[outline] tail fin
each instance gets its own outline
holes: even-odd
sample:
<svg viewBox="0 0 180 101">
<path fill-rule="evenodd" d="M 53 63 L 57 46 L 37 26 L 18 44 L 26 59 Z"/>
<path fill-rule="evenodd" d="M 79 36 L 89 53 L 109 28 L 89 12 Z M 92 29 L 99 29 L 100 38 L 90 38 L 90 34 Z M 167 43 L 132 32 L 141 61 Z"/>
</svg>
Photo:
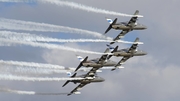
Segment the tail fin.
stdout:
<svg viewBox="0 0 180 101">
<path fill-rule="evenodd" d="M 68 76 L 72 76 L 72 73 L 70 72 L 66 72 Z"/>
<path fill-rule="evenodd" d="M 113 47 L 108 44 L 105 45 L 110 49 L 111 53 L 114 49 L 114 47 Z"/>
<path fill-rule="evenodd" d="M 75 70 L 74 72 L 75 72 L 82 66 L 85 61 L 87 61 L 88 57 L 88 56 L 84 59 L 83 59 Z"/>
<path fill-rule="evenodd" d="M 113 20 L 109 18 L 106 18 L 106 19 L 111 25 L 113 22 Z"/>
<path fill-rule="evenodd" d="M 112 25 L 116 24 L 117 20 L 117 19 L 116 17 L 114 21 L 110 20 L 112 19 L 107 19 L 110 24 L 108 28 L 107 29 L 104 34 L 106 34 L 112 27 Z"/>
<path fill-rule="evenodd" d="M 63 87 L 69 83 L 70 81 L 71 80 L 67 80 L 62 87 Z M 76 73 L 72 75 L 71 78 L 75 77 L 77 73 Z"/>
<path fill-rule="evenodd" d="M 78 61 L 82 62 L 84 59 L 82 56 L 78 55 L 75 56 L 80 60 Z"/>
</svg>

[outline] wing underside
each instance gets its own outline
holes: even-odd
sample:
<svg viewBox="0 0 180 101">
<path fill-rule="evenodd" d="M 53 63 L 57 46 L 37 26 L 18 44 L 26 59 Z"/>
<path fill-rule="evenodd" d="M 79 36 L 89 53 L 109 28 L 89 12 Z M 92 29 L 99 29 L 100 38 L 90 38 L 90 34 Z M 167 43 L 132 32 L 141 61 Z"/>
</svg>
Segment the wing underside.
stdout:
<svg viewBox="0 0 180 101">
<path fill-rule="evenodd" d="M 83 87 L 89 83 L 80 83 L 79 85 L 68 94 L 68 96 L 72 94 L 78 94 L 80 92 L 78 92 L 81 88 L 82 90 L 82 86 Z"/>
<path fill-rule="evenodd" d="M 129 56 L 124 56 L 118 63 L 115 67 L 116 68 L 111 69 L 114 70 L 119 67 L 123 64 L 125 63 L 123 62 L 125 62 L 130 58 L 132 57 Z"/>
<path fill-rule="evenodd" d="M 114 44 L 115 42 L 114 41 L 116 41 L 124 37 L 126 33 L 127 35 L 127 33 L 131 31 L 129 30 L 122 30 L 118 35 L 118 36 L 113 39 L 113 43 L 112 41 L 110 44 Z"/>
</svg>

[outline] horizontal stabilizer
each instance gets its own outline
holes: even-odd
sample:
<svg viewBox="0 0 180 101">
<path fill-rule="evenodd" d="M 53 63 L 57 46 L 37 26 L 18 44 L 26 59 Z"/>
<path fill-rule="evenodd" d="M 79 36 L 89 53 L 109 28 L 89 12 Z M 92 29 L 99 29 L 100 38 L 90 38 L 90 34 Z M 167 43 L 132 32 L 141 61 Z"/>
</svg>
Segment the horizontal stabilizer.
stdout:
<svg viewBox="0 0 180 101">
<path fill-rule="evenodd" d="M 68 76 L 72 76 L 72 73 L 70 72 L 66 72 Z"/>
<path fill-rule="evenodd" d="M 111 52 L 114 50 L 114 47 L 113 47 L 108 44 L 106 44 L 108 48 L 109 48 Z"/>
<path fill-rule="evenodd" d="M 106 19 L 111 25 L 113 22 L 113 20 L 109 18 L 106 18 Z"/>
<path fill-rule="evenodd" d="M 84 59 L 82 56 L 78 55 L 75 56 L 80 60 L 78 61 L 82 62 Z"/>
</svg>

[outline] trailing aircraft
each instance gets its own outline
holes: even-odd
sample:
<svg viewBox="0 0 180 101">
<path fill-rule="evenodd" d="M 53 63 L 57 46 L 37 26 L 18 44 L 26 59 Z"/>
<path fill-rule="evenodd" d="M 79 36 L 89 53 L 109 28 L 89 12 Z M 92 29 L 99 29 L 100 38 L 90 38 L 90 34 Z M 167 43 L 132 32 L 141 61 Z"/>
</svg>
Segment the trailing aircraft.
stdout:
<svg viewBox="0 0 180 101">
<path fill-rule="evenodd" d="M 66 81 L 62 87 L 66 86 L 69 82 L 73 82 L 74 84 L 79 83 L 80 83 L 77 87 L 72 90 L 68 95 L 67 93 L 68 96 L 72 94 L 81 94 L 81 92 L 77 92 L 84 87 L 86 85 L 91 83 L 102 82 L 106 80 L 101 77 L 97 76 L 96 71 L 100 68 L 102 67 L 93 67 L 87 74 L 76 76 L 77 73 L 76 73 L 70 77 L 73 78 L 78 78 L 76 77 L 85 78 L 81 80 L 70 80 Z"/>
<path fill-rule="evenodd" d="M 138 45 L 139 38 L 136 38 L 134 42 L 134 44 L 131 44 L 133 45 L 129 48 L 118 50 L 117 51 L 118 47 L 117 45 L 116 48 L 113 47 L 109 45 L 106 46 L 108 46 L 111 51 L 112 49 L 111 53 L 113 53 L 106 58 L 109 59 L 113 56 L 119 57 L 120 56 L 124 57 L 119 61 L 117 65 L 114 66 L 116 67 L 111 70 L 114 70 L 118 67 L 120 66 L 130 58 L 134 56 L 142 56 L 147 54 L 148 53 L 141 50 L 139 50 L 137 49 Z"/>
<path fill-rule="evenodd" d="M 109 51 L 109 49 L 107 48 L 104 53 L 106 53 L 99 58 L 88 60 L 87 61 L 88 57 L 88 55 L 85 59 L 81 56 L 77 55 L 77 57 L 80 61 L 80 63 L 76 69 L 75 72 L 82 66 L 87 67 L 92 67 L 97 68 L 107 66 L 114 66 L 118 63 L 111 60 L 107 59 Z M 124 67 L 120 67 L 116 66 L 119 68 L 123 68 Z M 115 49 L 116 51 L 116 48 Z"/>
</svg>

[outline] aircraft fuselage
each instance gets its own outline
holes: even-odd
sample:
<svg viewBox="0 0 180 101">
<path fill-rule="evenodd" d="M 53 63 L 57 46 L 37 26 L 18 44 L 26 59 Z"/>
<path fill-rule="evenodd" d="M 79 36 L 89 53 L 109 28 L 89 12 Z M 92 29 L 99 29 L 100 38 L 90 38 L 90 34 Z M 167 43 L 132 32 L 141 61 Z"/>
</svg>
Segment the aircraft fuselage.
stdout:
<svg viewBox="0 0 180 101">
<path fill-rule="evenodd" d="M 89 79 L 79 80 L 74 80 L 70 82 L 79 83 L 88 83 L 101 82 L 105 81 L 105 79 L 101 77 L 97 76 L 93 77 L 91 78 L 93 79 Z"/>
<path fill-rule="evenodd" d="M 143 30 L 148 28 L 144 25 L 140 24 L 136 24 L 133 26 L 129 26 L 125 23 L 120 23 L 112 25 L 112 28 L 116 30 Z"/>
<path fill-rule="evenodd" d="M 129 51 L 125 49 L 123 50 L 119 50 L 113 53 L 113 56 L 118 56 L 116 57 L 121 56 L 142 56 L 147 54 L 147 53 L 141 50 L 139 50 L 132 52 L 128 53 L 127 51 Z"/>
<path fill-rule="evenodd" d="M 98 63 L 95 61 L 93 61 L 89 60 L 91 61 L 87 61 L 82 64 L 84 67 L 97 67 L 110 66 L 115 66 L 117 63 L 113 61 L 108 60 L 107 62 L 102 63 Z"/>
</svg>

